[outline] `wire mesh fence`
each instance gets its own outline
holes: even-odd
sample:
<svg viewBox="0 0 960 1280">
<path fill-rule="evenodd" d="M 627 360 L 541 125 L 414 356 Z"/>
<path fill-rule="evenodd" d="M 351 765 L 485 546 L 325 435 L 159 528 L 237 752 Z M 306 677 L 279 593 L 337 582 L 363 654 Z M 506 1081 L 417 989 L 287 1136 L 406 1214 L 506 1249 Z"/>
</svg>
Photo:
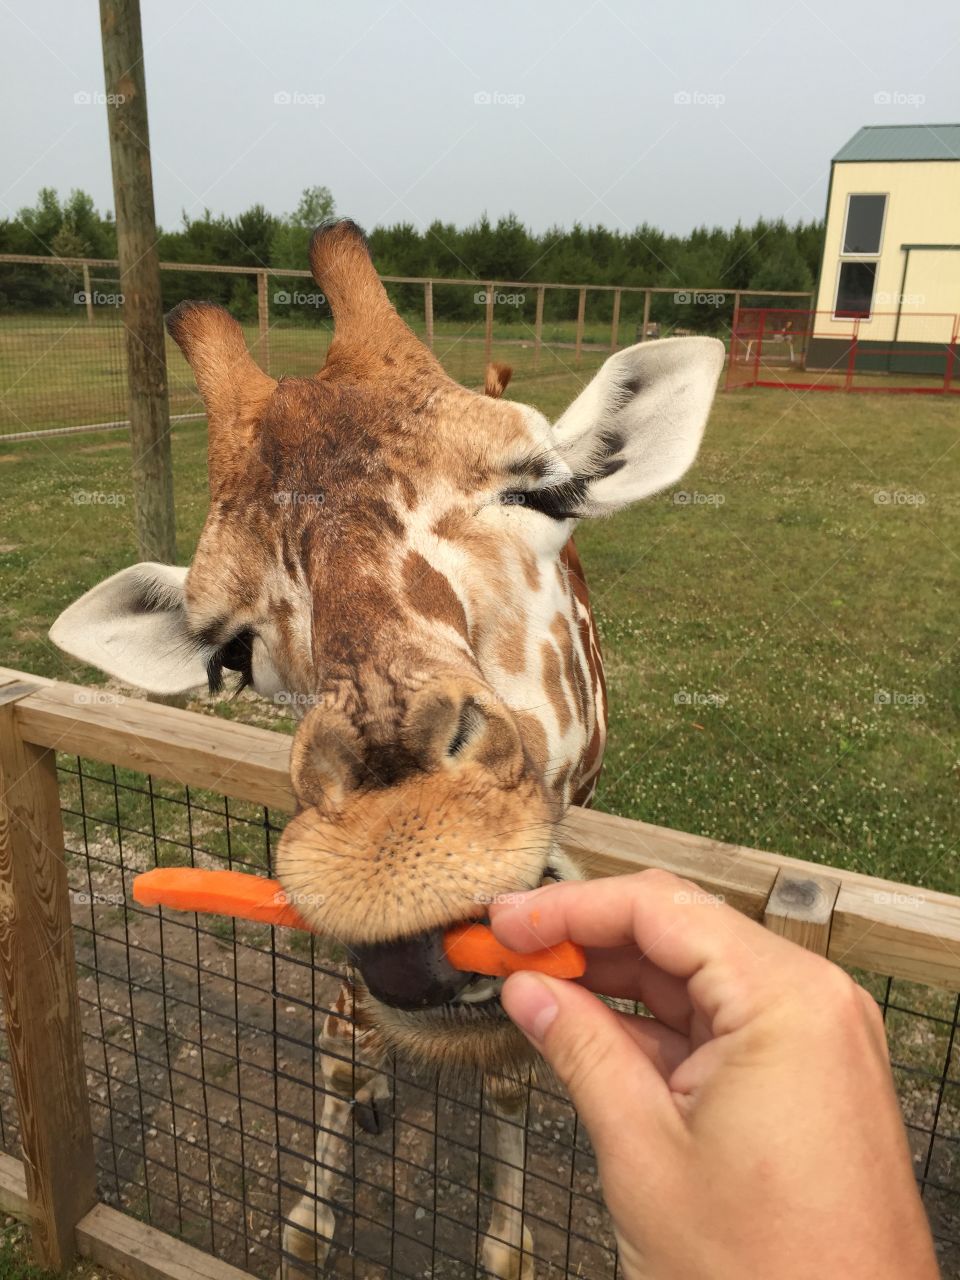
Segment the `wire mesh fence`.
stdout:
<svg viewBox="0 0 960 1280">
<path fill-rule="evenodd" d="M 133 875 L 156 865 L 197 865 L 269 873 L 283 819 L 254 804 L 74 757 L 60 757 L 59 769 L 89 1093 L 93 1116 L 100 1197 L 112 1205 L 259 1277 L 273 1276 L 281 1259 L 283 1222 L 302 1193 L 318 1133 L 324 1133 L 324 1086 L 317 1049 L 324 1019 L 333 1008 L 345 971 L 338 948 L 314 936 L 249 923 L 140 909 L 129 893 Z M 481 1080 L 443 1078 L 400 1060 L 366 1065 L 356 1037 L 348 1057 L 354 1070 L 374 1064 L 388 1075 L 391 1099 L 379 1109 L 354 1107 L 345 1150 L 323 1202 L 334 1210 L 334 1227 L 317 1242 L 317 1270 L 352 1278 L 472 1277 L 481 1272 L 481 1246 L 496 1199 L 493 1107 Z M 905 982 L 857 973 L 883 1008 L 916 1174 L 932 1224 L 945 1280 L 960 1277 L 960 1068 L 956 1049 L 960 996 Z M 600 1196 L 595 1162 L 575 1113 L 557 1088 L 547 1080 L 529 1084 L 521 1207 L 536 1277 L 618 1277 L 615 1238 Z M 0 1146 L 19 1156 L 19 1129 L 5 1041 L 0 1070 Z M 683 1230 L 683 1205 L 666 1230 Z"/>
<path fill-rule="evenodd" d="M 729 335 L 741 299 L 737 290 L 592 286 L 541 282 L 384 278 L 386 290 L 405 319 L 433 350 L 452 378 L 466 385 L 482 385 L 486 363 L 501 360 L 530 378 L 544 380 L 575 370 L 590 374 L 613 351 L 648 338 L 700 333 Z M 127 393 L 121 286 L 116 262 L 88 259 L 49 260 L 0 254 L 0 439 L 29 432 L 125 425 Z M 307 273 L 170 263 L 161 265 L 165 306 L 188 298 L 217 300 L 242 323 L 248 344 L 263 368 L 273 375 L 310 376 L 322 367 L 333 330 L 327 301 Z M 203 415 L 191 372 L 174 342 L 165 340 L 171 416 L 178 418 Z M 769 294 L 770 298 L 806 300 L 809 295 Z"/>
</svg>

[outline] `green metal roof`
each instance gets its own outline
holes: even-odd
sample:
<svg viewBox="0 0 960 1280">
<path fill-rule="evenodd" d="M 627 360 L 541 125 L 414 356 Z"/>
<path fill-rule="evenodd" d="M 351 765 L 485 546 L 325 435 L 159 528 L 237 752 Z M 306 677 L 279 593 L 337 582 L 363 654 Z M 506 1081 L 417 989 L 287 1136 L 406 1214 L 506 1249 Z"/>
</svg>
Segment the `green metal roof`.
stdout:
<svg viewBox="0 0 960 1280">
<path fill-rule="evenodd" d="M 911 124 L 907 125 L 879 125 L 865 126 L 833 156 L 834 162 L 960 160 L 960 124 Z"/>
</svg>

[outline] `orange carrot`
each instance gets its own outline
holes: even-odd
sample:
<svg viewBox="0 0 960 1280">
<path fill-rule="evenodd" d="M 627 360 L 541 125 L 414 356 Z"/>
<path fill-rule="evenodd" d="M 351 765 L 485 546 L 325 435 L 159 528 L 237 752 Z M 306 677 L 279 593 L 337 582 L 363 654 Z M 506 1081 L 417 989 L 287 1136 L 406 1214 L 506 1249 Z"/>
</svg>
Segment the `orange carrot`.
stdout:
<svg viewBox="0 0 960 1280">
<path fill-rule="evenodd" d="M 134 878 L 133 899 L 145 906 L 161 905 L 180 910 L 229 916 L 280 926 L 287 926 L 308 931 L 310 927 L 292 904 L 288 902 L 279 881 L 230 870 L 205 870 L 197 868 L 155 868 Z"/>
<path fill-rule="evenodd" d="M 310 931 L 310 926 L 287 898 L 279 881 L 234 871 L 172 867 L 154 869 L 136 876 L 133 883 L 133 898 L 143 906 L 161 905 L 178 910 L 221 915 Z M 499 977 L 524 969 L 534 970 L 560 978 L 578 978 L 586 971 L 583 949 L 568 940 L 541 951 L 525 954 L 512 951 L 499 943 L 488 926 L 475 923 L 466 923 L 448 928 L 444 940 L 445 959 L 457 970 Z"/>
<path fill-rule="evenodd" d="M 573 942 L 563 941 L 549 948 L 529 953 L 516 952 L 501 944 L 488 926 L 475 923 L 452 926 L 446 931 L 444 945 L 446 958 L 455 969 L 498 977 L 504 977 L 521 970 L 532 970 L 559 978 L 569 979 L 583 976 L 586 966 L 583 949 Z"/>
</svg>

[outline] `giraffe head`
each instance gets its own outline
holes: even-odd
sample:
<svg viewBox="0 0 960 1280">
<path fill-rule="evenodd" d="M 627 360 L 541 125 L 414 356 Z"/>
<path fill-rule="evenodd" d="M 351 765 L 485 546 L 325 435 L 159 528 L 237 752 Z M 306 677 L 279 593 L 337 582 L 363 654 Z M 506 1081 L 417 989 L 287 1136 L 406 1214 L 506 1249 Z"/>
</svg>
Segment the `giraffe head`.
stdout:
<svg viewBox="0 0 960 1280">
<path fill-rule="evenodd" d="M 209 511 L 189 570 L 142 563 L 111 577 L 65 610 L 50 632 L 57 645 L 124 681 L 167 695 L 207 684 L 218 690 L 226 669 L 301 717 L 291 748 L 291 780 L 299 809 L 282 836 L 276 868 L 289 896 L 317 931 L 339 939 L 358 961 L 375 1015 L 397 1042 L 433 1057 L 492 1061 L 517 1049 L 490 985 L 441 975 L 437 941 L 450 923 L 483 916 L 493 896 L 538 885 L 545 874 L 574 874 L 555 847 L 556 823 L 598 769 L 604 726 L 591 664 L 589 618 L 566 548 L 576 519 L 608 514 L 677 480 L 696 454 L 723 358 L 721 342 L 678 338 L 614 354 L 554 425 L 535 409 L 501 399 L 510 370 L 490 368 L 485 395 L 457 386 L 391 307 L 356 225 L 340 221 L 319 231 L 311 242 L 311 267 L 332 308 L 336 334 L 317 376 L 271 379 L 253 362 L 240 327 L 225 310 L 208 303 L 181 303 L 167 324 L 193 370 L 209 418 Z"/>
</svg>

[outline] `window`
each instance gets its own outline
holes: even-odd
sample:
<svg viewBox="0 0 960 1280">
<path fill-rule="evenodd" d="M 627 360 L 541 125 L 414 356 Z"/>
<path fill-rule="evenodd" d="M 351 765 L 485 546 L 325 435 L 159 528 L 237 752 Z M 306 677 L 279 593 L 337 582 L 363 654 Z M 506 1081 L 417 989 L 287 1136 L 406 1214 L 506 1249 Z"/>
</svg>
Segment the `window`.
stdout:
<svg viewBox="0 0 960 1280">
<path fill-rule="evenodd" d="M 841 262 L 834 315 L 838 318 L 869 318 L 871 310 L 877 266 L 876 262 L 857 261 Z"/>
<path fill-rule="evenodd" d="M 850 194 L 848 198 L 846 222 L 842 250 L 843 254 L 879 255 L 880 250 L 887 195 L 879 194 Z"/>
</svg>

